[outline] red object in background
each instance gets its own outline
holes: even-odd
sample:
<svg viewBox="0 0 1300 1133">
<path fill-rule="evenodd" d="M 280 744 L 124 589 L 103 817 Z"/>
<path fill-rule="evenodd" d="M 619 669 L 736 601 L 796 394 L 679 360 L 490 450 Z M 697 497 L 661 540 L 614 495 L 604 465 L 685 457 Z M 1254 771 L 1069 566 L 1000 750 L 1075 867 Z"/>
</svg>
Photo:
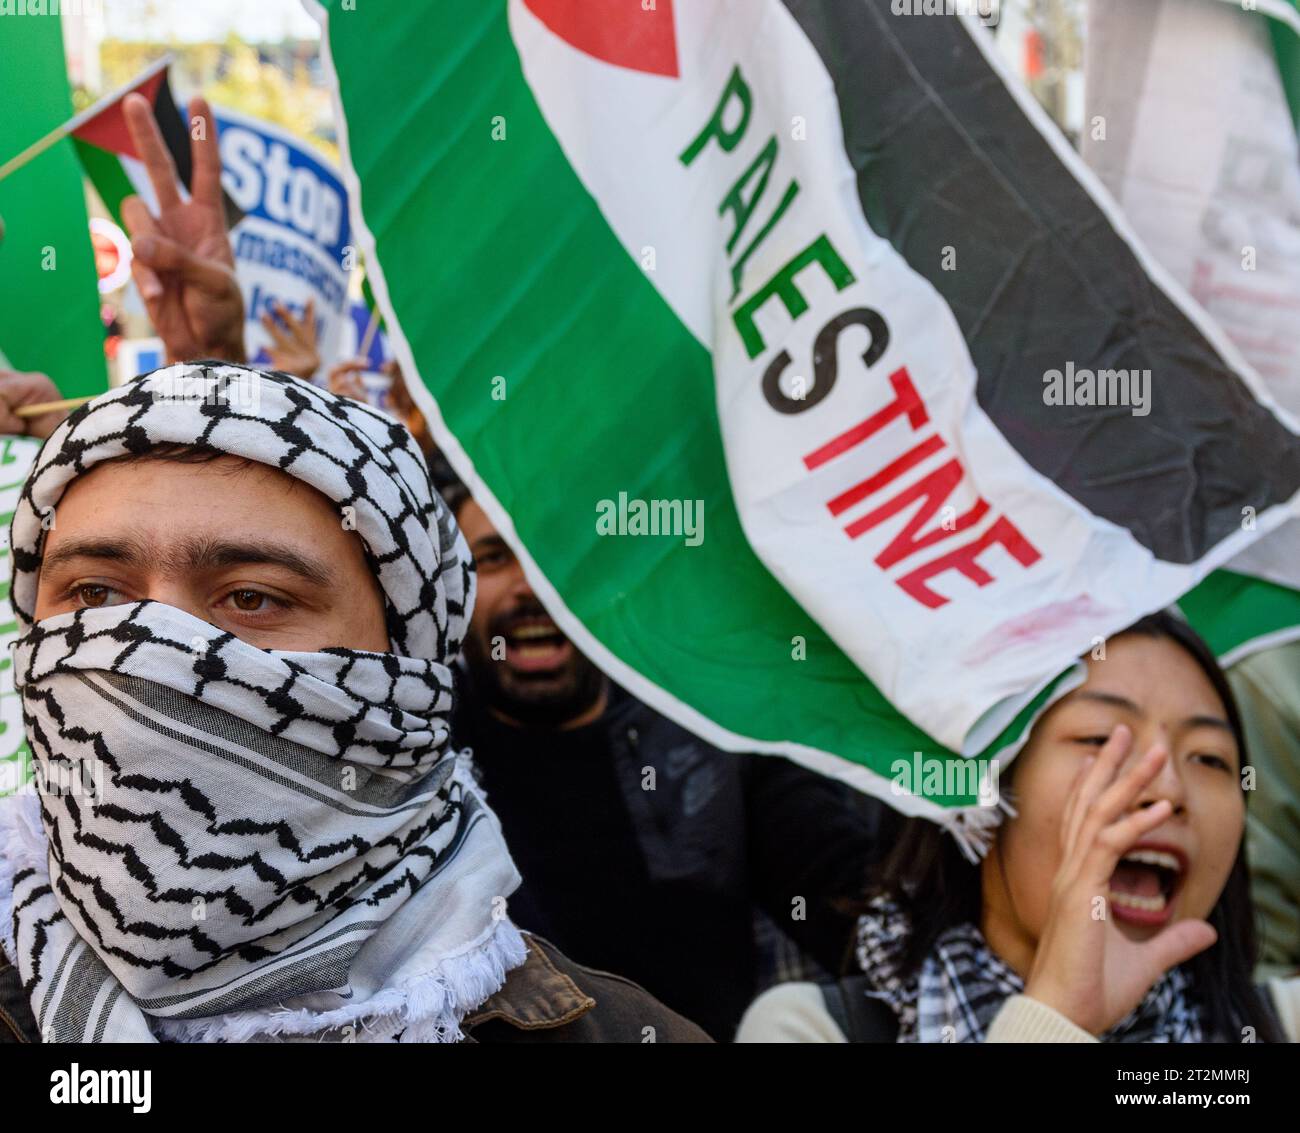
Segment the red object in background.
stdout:
<svg viewBox="0 0 1300 1133">
<path fill-rule="evenodd" d="M 101 294 L 110 293 L 125 285 L 129 281 L 132 256 L 130 243 L 126 235 L 119 227 L 103 217 L 92 217 L 89 222 L 96 267 L 99 280 L 99 290 Z"/>
<path fill-rule="evenodd" d="M 105 338 L 104 343 L 104 351 L 106 358 L 111 361 L 116 359 L 122 339 L 120 335 L 110 335 Z"/>
<path fill-rule="evenodd" d="M 658 0 L 652 8 L 646 10 L 638 0 L 608 0 L 604 3 L 594 3 L 590 0 L 524 0 L 525 5 L 553 32 L 579 50 L 613 65 L 674 78 L 679 77 L 672 0 Z"/>
<path fill-rule="evenodd" d="M 1035 29 L 1031 29 L 1026 32 L 1024 42 L 1024 72 L 1027 79 L 1036 79 L 1042 77 L 1044 70 L 1044 41 L 1040 33 Z"/>
<path fill-rule="evenodd" d="M 118 248 L 108 236 L 98 232 L 92 232 L 91 237 L 97 273 L 100 280 L 106 279 L 114 275 L 119 269 L 121 261 L 121 256 Z"/>
<path fill-rule="evenodd" d="M 72 130 L 73 136 L 112 153 L 140 159 L 125 122 L 123 101 L 128 93 L 139 93 L 155 106 L 155 114 L 162 95 L 163 105 L 169 105 L 172 112 L 176 112 L 167 83 L 168 69 L 165 65 L 151 73 L 147 72 L 133 87 L 123 91 L 111 104 Z"/>
</svg>

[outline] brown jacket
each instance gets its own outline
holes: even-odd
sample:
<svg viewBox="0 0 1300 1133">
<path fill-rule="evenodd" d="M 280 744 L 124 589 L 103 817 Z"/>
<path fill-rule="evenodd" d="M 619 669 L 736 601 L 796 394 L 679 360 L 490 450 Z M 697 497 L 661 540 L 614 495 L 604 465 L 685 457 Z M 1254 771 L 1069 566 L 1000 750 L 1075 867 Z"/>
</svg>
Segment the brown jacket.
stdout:
<svg viewBox="0 0 1300 1133">
<path fill-rule="evenodd" d="M 508 974 L 505 986 L 461 1022 L 468 1041 L 484 1043 L 556 1042 L 571 1043 L 606 1042 L 688 1042 L 707 1043 L 712 1041 L 699 1027 L 667 1008 L 638 985 L 619 976 L 577 965 L 541 936 L 524 933 L 529 952 L 525 963 Z"/>
<path fill-rule="evenodd" d="M 524 933 L 529 952 L 524 964 L 510 972 L 503 987 L 461 1022 L 467 1041 L 476 1043 L 711 1042 L 701 1029 L 665 1007 L 636 984 L 617 976 L 576 965 L 545 939 Z M 15 968 L 0 953 L 0 1042 L 38 1042 L 40 1036 Z"/>
</svg>

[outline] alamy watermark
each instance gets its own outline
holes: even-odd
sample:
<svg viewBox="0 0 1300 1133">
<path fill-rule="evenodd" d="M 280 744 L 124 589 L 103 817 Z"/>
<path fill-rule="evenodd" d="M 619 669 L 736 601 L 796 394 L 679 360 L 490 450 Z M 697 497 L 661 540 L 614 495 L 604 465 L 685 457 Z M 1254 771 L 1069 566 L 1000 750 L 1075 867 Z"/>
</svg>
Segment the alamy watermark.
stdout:
<svg viewBox="0 0 1300 1133">
<path fill-rule="evenodd" d="M 685 546 L 698 547 L 704 539 L 704 500 L 662 499 L 645 500 L 629 497 L 626 492 L 620 492 L 617 500 L 603 499 L 596 503 L 596 533 L 601 536 L 620 535 L 660 536 L 669 535 L 684 538 Z"/>
<path fill-rule="evenodd" d="M 1131 407 L 1132 416 L 1147 416 L 1151 406 L 1151 370 L 1115 369 L 1076 369 L 1072 361 L 1067 363 L 1064 371 L 1054 369 L 1046 371 L 1043 376 L 1044 387 L 1043 396 L 1044 404 L 1050 406 L 1120 406 Z"/>
<path fill-rule="evenodd" d="M 934 799 L 975 798 L 981 807 L 996 807 L 1000 800 L 1000 762 L 997 758 L 984 761 L 972 758 L 926 756 L 916 750 L 910 759 L 895 759 L 891 765 L 890 790 L 895 797 L 910 796 Z"/>
<path fill-rule="evenodd" d="M 36 793 L 44 797 L 55 796 L 84 800 L 92 809 L 104 802 L 108 775 L 108 768 L 101 760 L 92 759 L 50 762 L 33 761 L 31 765 L 31 778 L 16 789 L 15 793 Z"/>
<path fill-rule="evenodd" d="M 104 16 L 104 0 L 0 0 L 0 17 L 9 16 L 46 16 L 82 19 L 102 24 Z"/>
<path fill-rule="evenodd" d="M 91 1068 L 81 1068 L 79 1063 L 73 1062 L 68 1069 L 51 1072 L 49 1097 L 52 1104 L 89 1104 L 130 1106 L 134 1113 L 147 1114 L 151 1109 L 151 1070 L 122 1070 Z"/>
<path fill-rule="evenodd" d="M 999 23 L 1001 12 L 1001 0 L 891 0 L 891 12 L 896 16 L 926 15 L 971 16 L 986 26 L 993 27 Z"/>
<path fill-rule="evenodd" d="M 178 402 L 228 406 L 233 409 L 255 414 L 259 411 L 262 381 L 260 375 L 240 371 L 236 376 L 212 375 L 195 370 L 176 373 L 172 367 L 154 376 L 147 387 L 153 399 L 163 402 Z"/>
</svg>

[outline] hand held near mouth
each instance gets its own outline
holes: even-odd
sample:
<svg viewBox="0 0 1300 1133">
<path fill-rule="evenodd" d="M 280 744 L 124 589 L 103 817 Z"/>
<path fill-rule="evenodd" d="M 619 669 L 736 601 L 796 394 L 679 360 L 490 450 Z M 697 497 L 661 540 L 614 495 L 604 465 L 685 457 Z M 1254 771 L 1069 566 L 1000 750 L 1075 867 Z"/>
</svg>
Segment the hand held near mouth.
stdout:
<svg viewBox="0 0 1300 1133">
<path fill-rule="evenodd" d="M 1155 925 L 1173 914 L 1164 907 L 1171 894 L 1143 894 L 1135 884 L 1121 883 L 1120 862 L 1134 872 L 1149 864 L 1152 869 L 1185 865 L 1165 849 L 1134 849 L 1173 814 L 1172 804 L 1165 798 L 1142 808 L 1137 805 L 1143 790 L 1158 776 L 1170 753 L 1156 745 L 1122 771 L 1133 742 L 1131 730 L 1119 724 L 1094 760 L 1087 761 L 1073 787 L 1061 827 L 1062 863 L 1053 883 L 1047 921 L 1027 980 L 1024 994 L 1054 1009 L 1095 1036 L 1108 1031 L 1135 1009 L 1163 974 L 1213 945 L 1218 935 L 1206 921 L 1189 919 L 1170 923 L 1145 939 L 1131 939 L 1116 922 Z"/>
</svg>

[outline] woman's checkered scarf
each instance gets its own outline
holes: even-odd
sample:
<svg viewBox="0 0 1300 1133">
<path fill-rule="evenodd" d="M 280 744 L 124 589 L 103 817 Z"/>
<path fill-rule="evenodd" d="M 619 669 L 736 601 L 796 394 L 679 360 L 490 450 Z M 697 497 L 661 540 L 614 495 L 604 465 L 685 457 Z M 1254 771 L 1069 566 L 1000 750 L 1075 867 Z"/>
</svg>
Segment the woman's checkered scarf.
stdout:
<svg viewBox="0 0 1300 1133">
<path fill-rule="evenodd" d="M 856 957 L 860 969 L 868 978 L 870 996 L 884 1001 L 899 1018 L 898 1042 L 939 1043 L 983 1042 L 997 1013 L 1007 999 L 1024 991 L 1021 978 L 991 950 L 977 926 L 967 923 L 943 931 L 916 973 L 904 973 L 902 961 L 911 930 L 909 916 L 895 903 L 882 895 L 871 902 L 870 911 L 858 921 Z M 1190 983 L 1182 968 L 1173 968 L 1160 979 L 1132 1013 L 1100 1038 L 1102 1042 L 1131 1043 L 1199 1043 L 1205 1041 L 1200 1018 L 1189 993 Z"/>
<path fill-rule="evenodd" d="M 469 770 L 449 745 L 453 668 L 472 611 L 474 579 L 471 557 L 408 432 L 378 412 L 289 377 L 220 363 L 170 366 L 101 396 L 74 413 L 47 442 L 30 474 L 12 524 L 13 604 L 24 630 L 14 660 L 37 789 L 0 801 L 0 942 L 19 970 L 45 1041 L 456 1040 L 461 1017 L 497 990 L 525 956 L 522 938 L 504 915 L 505 898 L 520 882 L 495 819 L 475 790 Z M 72 480 L 103 460 L 175 444 L 198 445 L 275 467 L 321 491 L 361 539 L 384 596 L 391 653 L 263 651 L 173 607 L 145 601 L 33 620 L 47 516 Z"/>
</svg>

